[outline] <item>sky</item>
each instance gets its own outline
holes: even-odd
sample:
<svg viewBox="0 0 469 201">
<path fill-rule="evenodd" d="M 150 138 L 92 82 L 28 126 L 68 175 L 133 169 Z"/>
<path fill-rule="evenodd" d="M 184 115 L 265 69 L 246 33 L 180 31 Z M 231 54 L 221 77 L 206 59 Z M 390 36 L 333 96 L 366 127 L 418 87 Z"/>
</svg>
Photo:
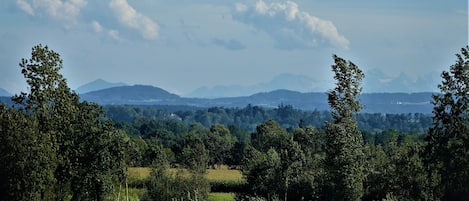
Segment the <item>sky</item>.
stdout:
<svg viewBox="0 0 469 201">
<path fill-rule="evenodd" d="M 438 75 L 455 62 L 455 54 L 468 43 L 468 0 L 462 0 L 381 0 L 338 0 L 334 1 L 320 0 L 275 1 L 263 0 L 222 1 L 218 0 L 101 0 L 97 1 L 83 0 L 12 0 L 0 2 L 0 87 L 14 94 L 27 89 L 18 64 L 21 59 L 30 57 L 32 47 L 38 44 L 46 45 L 60 54 L 64 62 L 63 73 L 72 89 L 99 78 L 112 82 L 153 85 L 181 95 L 186 94 L 200 87 L 213 87 L 219 85 L 235 85 L 248 86 L 267 82 L 280 74 L 306 75 L 326 85 L 332 85 L 334 81 L 331 74 L 332 55 L 336 54 L 356 64 L 364 71 L 377 70 L 392 77 L 404 74 L 415 80 L 428 75 Z"/>
</svg>

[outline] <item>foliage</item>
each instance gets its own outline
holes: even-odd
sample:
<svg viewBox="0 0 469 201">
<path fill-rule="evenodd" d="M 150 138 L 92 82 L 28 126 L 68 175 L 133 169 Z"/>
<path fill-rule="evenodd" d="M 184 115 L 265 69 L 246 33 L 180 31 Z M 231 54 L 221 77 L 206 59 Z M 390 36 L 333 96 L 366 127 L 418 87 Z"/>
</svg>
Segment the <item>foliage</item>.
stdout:
<svg viewBox="0 0 469 201">
<path fill-rule="evenodd" d="M 146 120 L 145 124 L 149 124 L 150 120 L 154 121 L 158 120 L 158 127 L 165 130 L 172 131 L 176 135 L 181 133 L 172 129 L 177 126 L 171 124 L 181 124 L 180 126 L 198 123 L 209 129 L 213 124 L 221 124 L 229 128 L 231 126 L 250 132 L 255 131 L 257 125 L 271 119 L 276 121 L 285 129 L 299 127 L 300 121 L 304 125 L 310 125 L 319 128 L 324 127 L 324 122 L 332 120 L 331 112 L 315 110 L 311 111 L 301 110 L 297 109 L 290 105 L 280 105 L 275 108 L 266 108 L 259 106 L 248 105 L 242 108 L 229 108 L 217 107 L 170 111 L 159 106 L 148 106 L 146 107 L 134 105 L 110 105 L 105 107 L 107 116 L 123 125 L 129 125 L 122 122 L 132 123 L 138 121 Z M 359 113 L 355 115 L 359 129 L 371 132 L 377 132 L 385 130 L 394 129 L 401 132 L 415 132 L 422 133 L 426 132 L 432 123 L 431 115 L 419 113 Z M 134 128 L 126 127 L 128 134 L 146 136 L 152 133 L 144 132 L 139 132 L 139 128 L 136 124 Z M 239 136 L 232 132 L 240 141 L 243 136 Z M 181 120 L 174 117 L 174 114 L 181 118 Z"/>
<path fill-rule="evenodd" d="M 246 182 L 242 181 L 219 180 L 212 180 L 208 182 L 210 183 L 211 192 L 223 192 L 242 193 L 243 193 L 249 190 L 246 187 Z"/>
<path fill-rule="evenodd" d="M 143 195 L 142 200 L 152 200 L 171 201 L 174 199 L 182 199 L 186 198 L 192 194 L 192 196 L 198 196 L 199 199 L 203 200 L 207 198 L 209 189 L 208 183 L 203 180 L 197 177 L 193 177 L 187 178 L 182 176 L 178 174 L 174 177 L 170 176 L 166 174 L 160 169 L 154 169 L 150 175 L 150 179 L 147 185 L 147 192 Z"/>
<path fill-rule="evenodd" d="M 325 185 L 326 196 L 332 196 L 325 199 L 338 200 L 360 200 L 363 194 L 363 163 L 364 161 L 362 148 L 363 140 L 353 115 L 361 109 L 360 102 L 356 99 L 361 91 L 360 83 L 364 75 L 358 66 L 335 55 L 333 56 L 335 63 L 332 68 L 335 74 L 334 79 L 337 79 L 336 87 L 328 93 L 328 101 L 332 111 L 333 122 L 326 124 L 326 146 L 325 151 L 326 155 L 325 162 L 327 173 L 327 182 Z"/>
<path fill-rule="evenodd" d="M 15 109 L 2 107 L 0 123 L 2 122 L 0 143 L 2 147 L 2 153 L 5 157 L 5 166 L 1 168 L 0 173 L 5 179 L 0 192 L 1 200 L 63 200 L 71 197 L 72 200 L 102 200 L 113 191 L 113 183 L 124 180 L 124 151 L 127 141 L 127 135 L 115 129 L 110 122 L 104 120 L 104 112 L 99 105 L 80 101 L 78 95 L 70 90 L 67 85 L 66 80 L 60 73 L 62 66 L 62 61 L 59 54 L 51 50 L 46 46 L 38 45 L 33 47 L 30 59 L 22 59 L 20 66 L 30 91 L 13 97 Z"/>
<path fill-rule="evenodd" d="M 426 162 L 431 173 L 429 177 L 432 178 L 432 184 L 434 188 L 435 197 L 447 200 L 465 200 L 469 199 L 469 186 L 465 184 L 469 183 L 469 86 L 469 45 L 461 49 L 461 54 L 456 54 L 457 60 L 455 64 L 451 66 L 449 72 L 444 70 L 441 76 L 444 80 L 438 86 L 442 94 L 433 95 L 433 125 L 425 139 L 427 145 L 425 150 Z"/>
</svg>

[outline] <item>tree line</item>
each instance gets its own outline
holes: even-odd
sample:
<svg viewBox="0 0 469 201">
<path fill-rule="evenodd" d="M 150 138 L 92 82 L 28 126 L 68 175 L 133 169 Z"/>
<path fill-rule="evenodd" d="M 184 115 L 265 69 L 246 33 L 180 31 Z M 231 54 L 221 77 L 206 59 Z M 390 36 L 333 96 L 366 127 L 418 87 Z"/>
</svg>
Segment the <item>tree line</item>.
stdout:
<svg viewBox="0 0 469 201">
<path fill-rule="evenodd" d="M 251 132 L 255 131 L 257 125 L 268 120 L 275 120 L 284 128 L 291 130 L 302 125 L 310 125 L 319 128 L 324 127 L 324 122 L 328 122 L 332 121 L 332 113 L 326 110 L 322 111 L 304 111 L 297 109 L 290 105 L 281 105 L 276 108 L 267 108 L 259 106 L 248 105 L 243 108 L 226 108 L 222 107 L 200 108 L 183 108 L 182 110 L 177 107 L 173 107 L 168 109 L 163 106 L 114 105 L 109 105 L 103 106 L 108 118 L 120 123 L 132 124 L 142 119 L 165 120 L 179 120 L 186 124 L 200 124 L 208 128 L 212 125 L 217 124 L 221 124 L 227 126 L 233 126 Z M 397 130 L 404 133 L 418 133 L 422 134 L 426 133 L 432 124 L 432 115 L 419 113 L 395 114 L 369 113 L 356 113 L 354 117 L 360 130 L 373 133 L 393 129 Z"/>
<path fill-rule="evenodd" d="M 357 65 L 334 55 L 332 69 L 337 86 L 327 93 L 331 112 L 304 112 L 282 104 L 274 110 L 250 105 L 244 108 L 211 108 L 192 111 L 175 112 L 172 116 L 160 110 L 135 106 L 101 106 L 80 100 L 77 94 L 70 90 L 60 72 L 62 64 L 59 54 L 42 45 L 38 45 L 32 48 L 31 58 L 21 60 L 20 67 L 30 90 L 12 97 L 13 106 L 0 105 L 0 182 L 0 200 L 110 200 L 117 188 L 126 182 L 126 166 L 147 166 L 153 169 L 149 179 L 144 185 L 147 190 L 142 200 L 205 200 L 211 187 L 203 176 L 207 168 L 227 164 L 240 169 L 246 181 L 237 191 L 237 200 L 461 200 L 469 199 L 469 119 L 468 109 L 469 61 L 469 47 L 463 48 L 454 65 L 442 73 L 443 82 L 438 86 L 441 92 L 433 96 L 433 114 L 431 118 L 418 114 L 388 115 L 358 113 L 362 107 L 358 97 L 361 92 L 361 81 L 364 75 Z M 170 166 L 184 168 L 191 172 L 191 177 L 165 174 Z"/>
</svg>

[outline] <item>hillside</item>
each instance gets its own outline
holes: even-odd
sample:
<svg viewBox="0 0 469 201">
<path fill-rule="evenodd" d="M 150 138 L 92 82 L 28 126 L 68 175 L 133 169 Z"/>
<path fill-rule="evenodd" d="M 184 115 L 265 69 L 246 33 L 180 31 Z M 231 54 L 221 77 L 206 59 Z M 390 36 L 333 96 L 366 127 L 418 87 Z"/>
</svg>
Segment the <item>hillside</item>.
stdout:
<svg viewBox="0 0 469 201">
<path fill-rule="evenodd" d="M 91 92 L 80 95 L 82 99 L 92 102 L 95 102 L 102 105 L 115 104 L 170 104 L 174 100 L 180 99 L 180 97 L 174 94 L 172 94 L 160 88 L 151 86 L 139 85 L 132 86 L 126 86 L 114 87 Z"/>
</svg>

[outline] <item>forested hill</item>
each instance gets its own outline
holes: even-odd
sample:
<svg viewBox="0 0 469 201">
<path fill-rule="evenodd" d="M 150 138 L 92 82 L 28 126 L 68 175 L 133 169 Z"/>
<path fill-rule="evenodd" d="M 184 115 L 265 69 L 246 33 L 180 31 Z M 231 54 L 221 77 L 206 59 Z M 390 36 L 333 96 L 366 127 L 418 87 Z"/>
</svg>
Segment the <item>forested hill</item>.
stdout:
<svg viewBox="0 0 469 201">
<path fill-rule="evenodd" d="M 81 95 L 81 99 L 104 105 L 172 105 L 198 107 L 206 108 L 211 107 L 242 108 L 249 104 L 269 108 L 275 108 L 280 105 L 292 105 L 294 108 L 311 111 L 316 110 L 329 110 L 326 94 L 317 92 L 307 93 L 285 90 L 277 90 L 269 92 L 255 94 L 250 96 L 238 97 L 216 98 L 211 99 L 203 98 L 185 98 L 168 92 L 163 89 L 157 87 L 140 85 L 124 86 L 110 88 L 86 93 Z M 362 112 L 367 113 L 392 113 L 396 114 L 403 113 L 419 113 L 430 114 L 432 110 L 431 99 L 432 92 L 423 92 L 421 93 L 365 93 L 360 96 L 361 102 L 365 106 Z M 0 100 L 6 101 L 5 98 Z"/>
</svg>

